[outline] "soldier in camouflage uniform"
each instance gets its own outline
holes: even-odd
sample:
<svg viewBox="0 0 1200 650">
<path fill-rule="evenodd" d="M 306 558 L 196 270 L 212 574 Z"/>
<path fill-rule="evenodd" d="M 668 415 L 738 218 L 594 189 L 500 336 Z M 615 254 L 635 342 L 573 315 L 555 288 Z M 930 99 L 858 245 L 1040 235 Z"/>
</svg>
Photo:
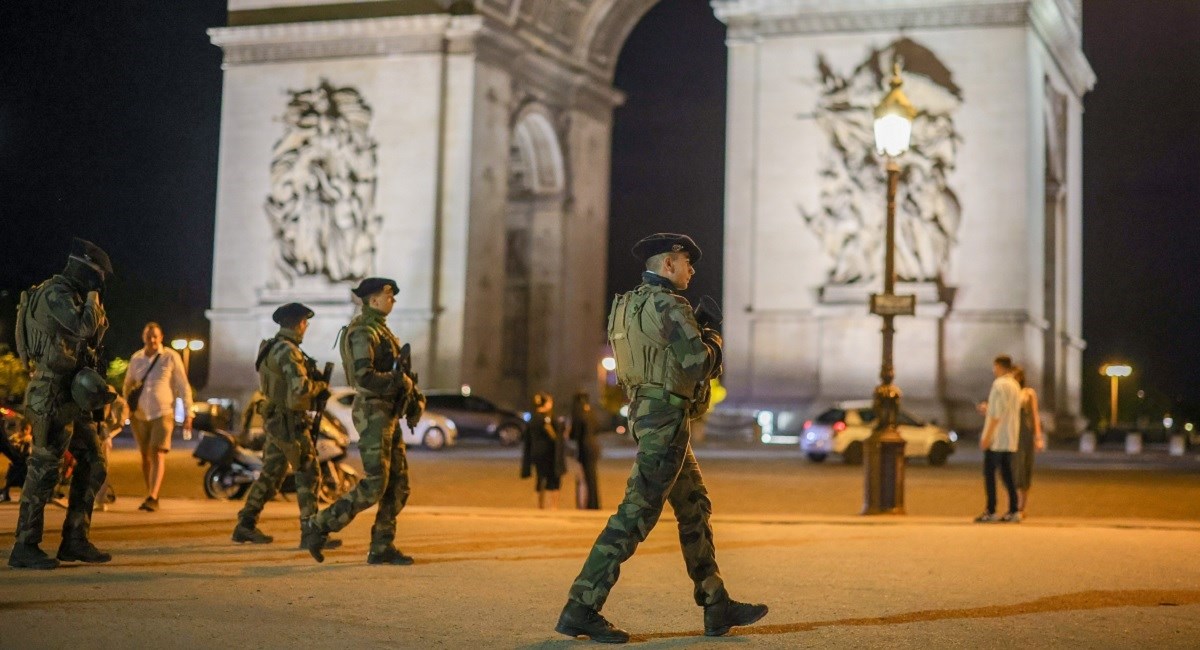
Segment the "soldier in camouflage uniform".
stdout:
<svg viewBox="0 0 1200 650">
<path fill-rule="evenodd" d="M 366 278 L 352 292 L 364 302 L 362 312 L 354 317 L 339 337 L 339 347 L 348 382 L 355 390 L 352 417 L 360 437 L 358 444 L 366 474 L 356 487 L 318 514 L 305 532 L 305 542 L 316 561 L 323 561 L 322 549 L 330 532 L 341 530 L 361 511 L 378 504 L 367 560 L 370 564 L 409 565 L 414 560 L 394 547 L 396 517 L 405 505 L 410 492 L 406 448 L 397 425 L 399 416 L 406 418 L 410 426 L 415 426 L 424 409 L 425 399 L 411 378 L 399 367 L 400 343 L 385 322 L 395 304 L 396 282 L 385 278 Z"/>
<path fill-rule="evenodd" d="M 21 497 L 14 546 L 7 563 L 14 568 L 54 569 L 61 561 L 108 562 L 112 556 L 96 548 L 88 539 L 96 492 L 107 477 L 107 457 L 102 437 L 86 408 L 102 407 L 110 397 L 102 376 L 85 366 L 109 326 L 100 295 L 112 269 L 107 253 L 90 242 L 75 238 L 65 270 L 22 295 L 15 331 L 19 355 L 34 370 L 26 391 L 26 417 L 32 422 L 33 448 Z M 51 498 L 59 476 L 59 465 L 68 447 L 77 461 L 70 487 L 69 504 L 56 561 L 40 549 L 44 526 L 44 508 Z"/>
<path fill-rule="evenodd" d="M 639 448 L 623 500 L 600 534 L 571 589 L 555 631 L 571 636 L 587 636 L 596 642 L 625 643 L 630 634 L 610 623 L 599 613 L 619 575 L 621 563 L 628 559 L 657 523 L 666 500 L 674 510 L 687 571 L 694 584 L 694 601 L 704 608 L 705 635 L 724 636 L 732 626 L 750 624 L 767 614 L 767 606 L 740 603 L 729 598 L 717 566 L 710 519 L 711 505 L 690 445 L 689 422 L 707 410 L 706 385 L 721 372 L 721 339 L 714 330 L 700 327 L 687 300 L 674 291 L 686 289 L 702 252 L 686 235 L 660 233 L 641 240 L 632 251 L 647 265 L 639 287 L 614 299 L 607 330 L 617 361 L 617 375 L 630 398 L 630 431 Z"/>
<path fill-rule="evenodd" d="M 300 303 L 287 303 L 274 311 L 272 318 L 281 327 L 274 337 L 261 342 L 256 364 L 260 379 L 260 391 L 267 399 L 258 403 L 267 437 L 263 452 L 263 467 L 248 493 L 232 536 L 233 542 L 262 544 L 272 542 L 273 538 L 257 528 L 257 521 L 265 503 L 273 498 L 281 486 L 290 465 L 294 471 L 300 516 L 301 528 L 310 523 L 317 511 L 316 495 L 318 475 L 315 447 L 309 431 L 312 419 L 308 413 L 329 396 L 327 383 L 311 376 L 316 364 L 299 348 L 314 312 Z M 327 546 L 333 547 L 337 540 L 328 540 Z"/>
</svg>

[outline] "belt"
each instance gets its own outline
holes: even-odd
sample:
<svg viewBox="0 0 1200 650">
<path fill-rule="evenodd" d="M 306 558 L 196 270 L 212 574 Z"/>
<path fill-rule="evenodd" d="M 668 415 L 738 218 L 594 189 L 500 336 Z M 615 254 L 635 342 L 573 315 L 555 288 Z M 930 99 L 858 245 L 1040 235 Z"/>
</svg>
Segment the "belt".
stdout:
<svg viewBox="0 0 1200 650">
<path fill-rule="evenodd" d="M 652 384 L 642 384 L 635 387 L 631 396 L 631 401 L 646 398 L 667 402 L 672 406 L 679 408 L 687 408 L 691 406 L 692 400 L 676 393 L 670 392 L 660 385 Z"/>
</svg>

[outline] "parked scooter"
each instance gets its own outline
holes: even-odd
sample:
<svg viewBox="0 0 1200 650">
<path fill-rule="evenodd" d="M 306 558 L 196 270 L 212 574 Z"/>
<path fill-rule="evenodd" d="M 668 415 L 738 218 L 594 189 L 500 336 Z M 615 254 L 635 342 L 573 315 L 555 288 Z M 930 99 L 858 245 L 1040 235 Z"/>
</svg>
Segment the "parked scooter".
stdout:
<svg viewBox="0 0 1200 650">
<path fill-rule="evenodd" d="M 203 477 L 204 490 L 208 497 L 214 499 L 242 499 L 263 468 L 262 451 L 267 435 L 260 430 L 252 429 L 239 436 L 223 430 L 201 432 L 200 439 L 193 453 L 201 465 L 210 464 Z M 348 433 L 336 419 L 326 415 L 322 420 L 316 448 L 320 477 L 317 497 L 322 502 L 331 502 L 354 487 L 360 479 L 358 473 L 345 462 L 350 439 Z M 279 491 L 283 493 L 296 493 L 295 478 L 290 468 Z"/>
</svg>

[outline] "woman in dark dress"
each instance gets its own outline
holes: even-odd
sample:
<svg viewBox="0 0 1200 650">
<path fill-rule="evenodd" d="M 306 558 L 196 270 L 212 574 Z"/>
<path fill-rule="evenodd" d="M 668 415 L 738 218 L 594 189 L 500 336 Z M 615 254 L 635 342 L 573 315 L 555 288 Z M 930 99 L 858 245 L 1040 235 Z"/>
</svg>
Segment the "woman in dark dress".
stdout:
<svg viewBox="0 0 1200 650">
<path fill-rule="evenodd" d="M 1018 492 L 1018 509 L 1022 518 L 1024 518 L 1028 494 L 1031 487 L 1035 452 L 1044 451 L 1045 443 L 1038 413 L 1039 409 L 1037 395 L 1033 389 L 1026 385 L 1024 369 L 1017 367 L 1012 374 L 1021 388 L 1020 399 L 1020 422 L 1018 450 L 1013 460 L 1014 477 Z"/>
<path fill-rule="evenodd" d="M 572 404 L 569 437 L 575 443 L 577 450 L 577 458 L 582 469 L 582 479 L 576 487 L 577 507 L 581 509 L 600 509 L 597 474 L 597 466 L 601 451 L 596 435 L 597 425 L 586 391 L 575 394 Z"/>
<path fill-rule="evenodd" d="M 537 502 L 540 509 L 557 509 L 561 477 L 565 472 L 565 448 L 562 435 L 555 425 L 553 415 L 553 399 L 548 393 L 539 392 L 533 396 L 533 413 L 525 432 L 522 459 L 521 478 L 529 478 L 536 469 L 536 482 Z"/>
</svg>

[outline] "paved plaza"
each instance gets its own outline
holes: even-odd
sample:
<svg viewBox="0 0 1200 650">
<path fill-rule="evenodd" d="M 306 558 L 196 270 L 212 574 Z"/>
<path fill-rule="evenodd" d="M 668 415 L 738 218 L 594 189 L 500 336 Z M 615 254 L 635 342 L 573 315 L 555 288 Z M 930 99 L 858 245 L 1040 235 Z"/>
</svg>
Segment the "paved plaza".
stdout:
<svg viewBox="0 0 1200 650">
<path fill-rule="evenodd" d="M 1200 642 L 1200 525 L 1195 496 L 1200 479 L 1189 457 L 1155 469 L 1112 455 L 1079 461 L 1069 452 L 1042 472 L 1029 521 L 1018 525 L 973 525 L 969 519 L 979 508 L 978 465 L 965 453 L 944 468 L 910 465 L 908 517 L 863 518 L 855 515 L 862 470 L 838 465 L 815 466 L 785 452 L 714 448 L 699 451 L 718 513 L 714 518 L 720 568 L 734 597 L 770 603 L 768 618 L 725 639 L 705 639 L 669 513 L 627 566 L 605 612 L 645 647 L 1166 647 L 1193 648 Z M 108 566 L 68 566 L 53 572 L 0 570 L 0 648 L 441 647 L 584 647 L 552 631 L 567 589 L 608 512 L 531 511 L 532 486 L 518 479 L 513 451 L 470 446 L 437 454 L 413 451 L 414 499 L 400 519 L 398 546 L 418 559 L 410 568 L 365 565 L 372 509 L 339 535 L 347 542 L 319 566 L 298 548 L 295 502 L 269 503 L 262 527 L 277 540 L 269 546 L 235 545 L 228 540 L 239 504 L 182 496 L 164 498 L 160 513 L 138 512 L 134 452 L 119 448 L 113 455 L 114 480 L 122 497 L 110 511 L 96 513 L 93 538 L 115 558 Z M 609 447 L 602 473 L 605 507 L 614 507 L 630 449 Z M 181 448 L 175 456 L 169 489 L 199 488 L 200 470 Z M 16 504 L 1 504 L 0 547 L 11 548 Z M 47 548 L 56 547 L 63 509 L 48 510 Z M 1084 502 L 1091 508 L 1070 517 L 1059 512 Z"/>
</svg>

